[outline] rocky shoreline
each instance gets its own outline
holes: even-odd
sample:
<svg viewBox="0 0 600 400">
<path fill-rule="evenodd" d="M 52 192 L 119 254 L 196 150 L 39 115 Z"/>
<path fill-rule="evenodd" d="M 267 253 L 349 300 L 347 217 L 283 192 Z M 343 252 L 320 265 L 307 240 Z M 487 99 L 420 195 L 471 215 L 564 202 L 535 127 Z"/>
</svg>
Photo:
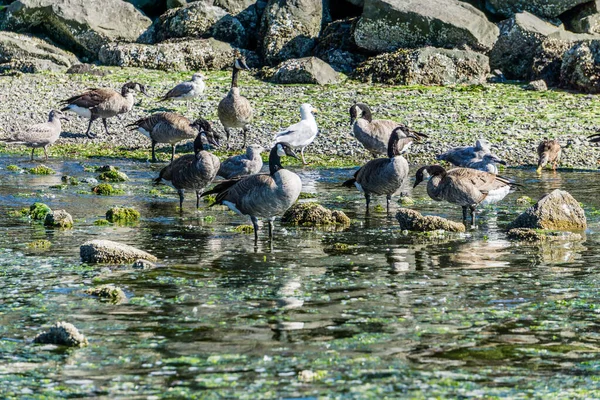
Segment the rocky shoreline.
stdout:
<svg viewBox="0 0 600 400">
<path fill-rule="evenodd" d="M 394 119 L 431 136 L 425 143 L 414 146 L 408 157 L 410 164 L 434 164 L 436 155 L 453 146 L 470 144 L 480 136 L 492 141 L 494 151 L 513 168 L 537 163 L 535 148 L 543 137 L 558 138 L 565 146 L 569 140 L 573 144 L 563 151 L 562 168 L 597 168 L 600 152 L 598 146 L 587 143 L 586 136 L 600 129 L 600 116 L 595 111 L 600 105 L 597 97 L 558 90 L 541 92 L 525 90 L 521 84 L 494 84 L 442 87 L 408 86 L 390 86 L 360 83 L 350 80 L 334 85 L 323 86 L 305 85 L 275 85 L 263 82 L 244 72 L 240 80 L 242 93 L 255 105 L 256 113 L 249 136 L 249 142 L 269 146 L 275 132 L 299 120 L 299 105 L 307 101 L 320 110 L 316 118 L 321 132 L 315 142 L 305 150 L 309 160 L 318 166 L 347 166 L 360 164 L 370 157 L 350 134 L 349 107 L 357 100 L 371 105 L 375 118 Z M 125 68 L 112 70 L 100 68 L 107 76 L 83 75 L 70 75 L 59 73 L 31 74 L 0 78 L 0 137 L 6 137 L 30 124 L 44 121 L 50 109 L 59 107 L 59 101 L 89 87 L 111 87 L 117 89 L 125 82 L 132 80 L 148 85 L 151 97 L 137 96 L 137 104 L 129 114 L 109 120 L 110 136 L 106 136 L 98 123 L 94 128 L 99 136 L 89 140 L 84 134 L 88 121 L 75 117 L 64 125 L 64 134 L 50 151 L 51 157 L 80 157 L 89 149 L 88 155 L 114 155 L 146 159 L 150 158 L 148 138 L 135 131 L 130 131 L 124 126 L 149 113 L 171 108 L 191 118 L 202 116 L 211 121 L 217 131 L 223 132 L 216 114 L 216 105 L 229 89 L 230 76 L 226 71 L 208 72 L 206 93 L 202 98 L 191 103 L 188 111 L 183 103 L 158 103 L 158 98 L 177 82 L 189 78 L 188 74 Z M 15 146 L 3 146 L 0 151 L 26 154 L 28 150 Z M 233 137 L 235 146 L 241 146 L 241 135 Z M 166 146 L 160 154 L 166 160 Z"/>
</svg>

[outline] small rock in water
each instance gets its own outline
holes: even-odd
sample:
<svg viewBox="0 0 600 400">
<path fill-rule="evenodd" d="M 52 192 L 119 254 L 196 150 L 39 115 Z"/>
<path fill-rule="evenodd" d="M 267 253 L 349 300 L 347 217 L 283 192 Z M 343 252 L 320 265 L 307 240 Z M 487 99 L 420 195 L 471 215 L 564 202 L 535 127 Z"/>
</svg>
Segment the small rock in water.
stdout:
<svg viewBox="0 0 600 400">
<path fill-rule="evenodd" d="M 29 215 L 32 219 L 37 220 L 45 220 L 47 214 L 53 213 L 49 206 L 43 203 L 42 203 L 37 202 L 30 206 Z"/>
<path fill-rule="evenodd" d="M 96 178 L 92 178 L 88 177 L 87 178 L 83 178 L 82 177 L 81 182 L 86 183 L 92 185 L 96 185 L 98 184 L 98 180 Z"/>
<path fill-rule="evenodd" d="M 73 219 L 71 215 L 65 210 L 56 210 L 46 215 L 44 222 L 44 225 L 52 227 L 64 228 L 65 229 L 73 227 Z"/>
<path fill-rule="evenodd" d="M 557 189 L 546 195 L 545 195 L 534 205 L 528 209 L 509 225 L 509 229 L 516 228 L 549 229 L 550 230 L 585 230 L 587 226 L 587 222 L 583 208 L 568 192 Z"/>
<path fill-rule="evenodd" d="M 127 297 L 124 291 L 120 288 L 114 285 L 102 285 L 98 287 L 90 288 L 83 291 L 89 295 L 108 300 L 110 302 L 115 304 L 123 302 L 127 300 Z"/>
<path fill-rule="evenodd" d="M 88 345 L 88 341 L 83 334 L 80 333 L 74 325 L 66 322 L 56 322 L 48 331 L 38 334 L 33 340 L 34 343 L 45 344 L 52 344 L 73 347 L 82 347 Z"/>
<path fill-rule="evenodd" d="M 133 223 L 138 221 L 140 217 L 140 213 L 136 210 L 132 208 L 122 207 L 113 207 L 106 212 L 106 221 L 113 223 L 122 223 L 124 224 L 129 223 Z"/>
<path fill-rule="evenodd" d="M 142 259 L 138 259 L 133 263 L 132 268 L 137 269 L 150 269 L 155 267 L 155 264 L 147 260 Z"/>
<path fill-rule="evenodd" d="M 451 232 L 465 232 L 465 226 L 461 223 L 459 223 L 442 218 L 438 216 L 424 216 L 417 211 L 405 208 L 402 208 L 397 211 L 396 217 L 402 230 L 424 232 L 440 230 Z"/>
<path fill-rule="evenodd" d="M 310 202 L 306 203 L 297 203 L 287 210 L 282 217 L 282 222 L 300 225 L 309 226 L 328 225 L 333 224 L 348 225 L 350 224 L 350 220 L 343 211 L 335 210 L 330 210 L 315 202 Z"/>
<path fill-rule="evenodd" d="M 153 262 L 157 261 L 156 257 L 144 251 L 128 245 L 108 240 L 92 240 L 83 244 L 80 248 L 80 257 L 83 262 L 92 263 L 106 263 L 121 264 L 132 263 L 139 259 L 147 260 Z"/>
</svg>

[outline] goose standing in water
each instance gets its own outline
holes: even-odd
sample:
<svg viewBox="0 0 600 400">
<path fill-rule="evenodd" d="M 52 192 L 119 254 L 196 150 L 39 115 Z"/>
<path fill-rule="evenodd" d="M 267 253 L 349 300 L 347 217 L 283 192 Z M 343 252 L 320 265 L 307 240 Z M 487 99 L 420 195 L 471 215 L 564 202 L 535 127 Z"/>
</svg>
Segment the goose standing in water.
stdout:
<svg viewBox="0 0 600 400">
<path fill-rule="evenodd" d="M 215 204 L 222 204 L 241 215 L 250 217 L 254 228 L 255 244 L 258 240 L 258 218 L 267 218 L 269 226 L 269 241 L 273 239 L 273 222 L 276 216 L 281 215 L 296 202 L 301 191 L 302 183 L 298 175 L 284 168 L 281 164 L 281 157 L 288 155 L 297 158 L 292 148 L 285 143 L 278 143 L 270 150 L 269 161 L 269 174 L 261 174 L 225 181 L 217 185 L 211 190 L 201 195 L 217 194 Z"/>
<path fill-rule="evenodd" d="M 193 74 L 191 79 L 192 80 L 180 83 L 166 93 L 159 101 L 174 100 L 180 101 L 185 100 L 189 100 L 201 96 L 204 92 L 205 88 L 204 75 L 198 72 Z"/>
<path fill-rule="evenodd" d="M 218 106 L 218 117 L 225 130 L 227 139 L 227 150 L 229 147 L 230 133 L 231 129 L 242 129 L 244 138 L 242 148 L 246 148 L 247 134 L 253 115 L 253 109 L 250 103 L 245 97 L 240 95 L 240 91 L 238 85 L 238 76 L 240 71 L 244 69 L 249 70 L 245 60 L 241 57 L 236 57 L 233 64 L 232 81 L 230 90 L 226 96 L 220 102 Z"/>
<path fill-rule="evenodd" d="M 69 120 L 61 111 L 53 110 L 49 113 L 48 122 L 37 124 L 29 127 L 25 130 L 8 139 L 2 139 L 1 141 L 10 143 L 21 144 L 32 148 L 31 153 L 31 162 L 34 158 L 34 153 L 36 148 L 43 148 L 46 161 L 48 158 L 47 147 L 55 143 L 58 139 L 62 131 L 61 120 Z"/>
<path fill-rule="evenodd" d="M 558 163 L 560 160 L 562 149 L 560 144 L 558 140 L 545 138 L 539 145 L 537 149 L 538 159 L 538 165 L 536 171 L 537 173 L 541 173 L 542 169 L 549 163 L 553 164 L 552 165 L 552 169 L 556 171 Z"/>
<path fill-rule="evenodd" d="M 252 145 L 247 147 L 245 154 L 238 155 L 230 157 L 221 163 L 219 171 L 217 175 L 227 179 L 232 179 L 259 173 L 263 166 L 261 154 L 264 150 L 261 146 L 256 145 Z"/>
<path fill-rule="evenodd" d="M 468 209 L 471 214 L 471 226 L 475 225 L 476 206 L 496 203 L 502 200 L 510 191 L 515 184 L 504 178 L 494 174 L 469 168 L 455 168 L 448 171 L 438 165 L 422 166 L 416 173 L 415 187 L 425 179 L 425 173 L 431 175 L 427 184 L 427 192 L 430 198 L 436 201 L 445 201 L 462 206 L 463 213 L 463 222 L 466 226 Z"/>
<path fill-rule="evenodd" d="M 388 146 L 388 158 L 379 158 L 368 162 L 355 173 L 353 178 L 344 182 L 342 186 L 349 187 L 355 186 L 358 190 L 364 193 L 366 204 L 366 213 L 369 214 L 369 207 L 372 194 L 377 195 L 386 195 L 387 205 L 387 212 L 389 212 L 391 197 L 400 190 L 408 175 L 409 169 L 408 161 L 401 155 L 406 152 L 414 140 L 419 140 L 418 136 L 403 127 L 397 127 L 392 133 L 389 139 Z"/>
<path fill-rule="evenodd" d="M 318 132 L 318 127 L 313 114 L 318 111 L 309 104 L 305 103 L 300 106 L 301 121 L 288 127 L 288 128 L 283 131 L 279 132 L 275 135 L 275 143 L 286 143 L 294 149 L 300 149 L 302 161 L 304 165 L 307 165 L 303 153 L 305 148 L 313 142 Z"/>
<path fill-rule="evenodd" d="M 481 161 L 486 154 L 491 154 L 491 145 L 486 139 L 479 139 L 475 142 L 475 146 L 462 146 L 453 148 L 435 157 L 439 161 L 446 161 L 458 167 L 467 167 L 468 164 Z"/>
<path fill-rule="evenodd" d="M 92 124 L 96 119 L 101 118 L 106 132 L 108 135 L 107 119 L 117 115 L 129 112 L 133 107 L 134 103 L 134 94 L 137 90 L 149 97 L 144 86 L 138 83 L 133 82 L 129 82 L 122 86 L 121 94 L 113 90 L 104 88 L 96 89 L 91 89 L 79 95 L 74 96 L 62 102 L 64 104 L 68 104 L 60 111 L 71 111 L 85 118 L 89 118 L 89 123 L 86 134 L 90 139 L 97 136 L 90 132 Z"/>
<path fill-rule="evenodd" d="M 176 144 L 182 141 L 192 139 L 196 137 L 199 131 L 212 132 L 211 124 L 206 120 L 202 118 L 192 122 L 187 118 L 180 114 L 169 112 L 160 112 L 138 120 L 126 127 L 133 127 L 133 130 L 137 130 L 152 140 L 152 162 L 156 162 L 155 146 L 159 143 L 166 143 L 172 145 L 172 153 L 171 162 L 173 162 L 176 149 Z"/>
<path fill-rule="evenodd" d="M 196 193 L 196 208 L 199 209 L 200 197 L 203 191 L 215 178 L 220 166 L 220 161 L 216 156 L 209 152 L 204 150 L 203 136 L 206 136 L 208 143 L 215 146 L 219 146 L 218 136 L 209 131 L 205 131 L 198 125 L 198 133 L 194 143 L 194 154 L 189 154 L 179 157 L 161 170 L 158 177 L 154 181 L 157 185 L 163 180 L 171 182 L 172 186 L 177 190 L 180 201 L 180 210 L 183 210 L 184 190 L 194 190 Z"/>
<path fill-rule="evenodd" d="M 368 105 L 364 103 L 355 103 L 350 109 L 350 114 L 351 118 L 352 134 L 363 146 L 367 150 L 375 157 L 387 154 L 388 143 L 392 132 L 397 128 L 401 126 L 405 128 L 400 134 L 399 132 L 400 137 L 406 137 L 403 132 L 408 131 L 408 128 L 402 124 L 391 120 L 373 120 L 371 111 Z M 412 132 L 420 138 L 424 138 L 429 137 L 423 133 Z"/>
</svg>

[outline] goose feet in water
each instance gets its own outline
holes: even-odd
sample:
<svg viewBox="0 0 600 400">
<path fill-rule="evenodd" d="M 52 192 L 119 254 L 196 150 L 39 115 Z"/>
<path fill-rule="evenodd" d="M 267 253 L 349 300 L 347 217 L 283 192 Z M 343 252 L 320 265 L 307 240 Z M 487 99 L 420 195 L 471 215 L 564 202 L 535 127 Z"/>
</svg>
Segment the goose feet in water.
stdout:
<svg viewBox="0 0 600 400">
<path fill-rule="evenodd" d="M 475 222 L 476 220 L 476 206 L 462 206 L 463 216 L 463 224 L 464 224 L 466 228 L 476 228 Z M 470 211 L 471 218 L 471 222 L 470 227 L 468 224 L 467 226 L 467 221 L 468 211 Z"/>
</svg>

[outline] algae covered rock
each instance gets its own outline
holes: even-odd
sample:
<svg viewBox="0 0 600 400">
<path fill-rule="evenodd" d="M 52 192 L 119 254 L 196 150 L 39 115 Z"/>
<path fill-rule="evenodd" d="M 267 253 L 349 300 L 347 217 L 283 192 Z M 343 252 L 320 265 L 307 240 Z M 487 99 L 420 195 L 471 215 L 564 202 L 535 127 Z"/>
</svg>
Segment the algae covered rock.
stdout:
<svg viewBox="0 0 600 400">
<path fill-rule="evenodd" d="M 106 221 L 114 223 L 133 223 L 138 221 L 140 217 L 140 213 L 136 210 L 132 208 L 122 207 L 113 207 L 106 212 Z"/>
<path fill-rule="evenodd" d="M 108 240 L 91 240 L 80 246 L 80 257 L 83 262 L 92 263 L 108 263 L 121 264 L 132 263 L 139 259 L 142 259 L 154 262 L 158 261 L 156 257 L 144 251 L 128 245 Z"/>
<path fill-rule="evenodd" d="M 584 211 L 580 205 L 568 192 L 557 189 L 542 197 L 536 204 L 529 208 L 514 221 L 509 225 L 509 229 L 518 228 L 544 229 L 555 230 L 586 230 L 587 224 Z"/>
<path fill-rule="evenodd" d="M 127 297 L 124 291 L 120 288 L 114 285 L 109 284 L 107 285 L 102 285 L 97 287 L 85 289 L 84 291 L 86 294 L 103 299 L 115 304 L 123 302 L 127 300 Z"/>
<path fill-rule="evenodd" d="M 53 169 L 42 164 L 41 165 L 34 167 L 28 169 L 28 172 L 32 174 L 39 175 L 50 175 L 56 173 Z"/>
<path fill-rule="evenodd" d="M 113 167 L 110 168 L 113 168 L 105 171 L 102 171 L 98 177 L 99 180 L 113 182 L 124 182 L 128 180 L 128 176 L 124 173 L 120 171 Z"/>
<path fill-rule="evenodd" d="M 329 225 L 333 224 L 346 225 L 350 225 L 350 219 L 342 211 L 336 210 L 330 210 L 317 203 L 311 202 L 305 203 L 297 203 L 287 210 L 282 217 L 282 222 L 285 223 L 308 226 Z"/>
<path fill-rule="evenodd" d="M 298 59 L 292 59 L 285 61 L 276 67 L 276 70 L 270 81 L 274 83 L 283 84 L 313 84 L 324 85 L 337 83 L 339 79 L 338 73 L 327 63 L 316 57 L 306 57 Z"/>
<path fill-rule="evenodd" d="M 121 190 L 113 188 L 113 186 L 107 183 L 102 183 L 93 187 L 91 190 L 94 194 L 104 196 L 108 196 L 121 194 L 123 193 Z"/>
<path fill-rule="evenodd" d="M 400 208 L 397 213 L 396 216 L 402 230 L 422 232 L 441 230 L 452 232 L 465 232 L 465 228 L 464 224 L 448 220 L 438 216 L 424 216 L 417 211 L 405 208 Z"/>
<path fill-rule="evenodd" d="M 30 206 L 29 213 L 29 215 L 32 219 L 37 220 L 45 220 L 46 216 L 52 212 L 51 208 L 45 204 L 43 203 L 36 202 Z"/>
<path fill-rule="evenodd" d="M 88 339 L 82 334 L 81 334 L 75 326 L 66 322 L 56 322 L 48 331 L 38 334 L 33 340 L 34 343 L 43 344 L 50 344 L 61 345 L 71 347 L 83 347 L 88 345 Z"/>
<path fill-rule="evenodd" d="M 581 234 L 570 232 L 560 232 L 548 230 L 525 228 L 512 228 L 507 233 L 507 237 L 512 240 L 535 242 L 544 241 L 580 241 L 584 239 Z"/>
<path fill-rule="evenodd" d="M 44 221 L 44 225 L 52 227 L 56 227 L 66 229 L 73 227 L 73 219 L 71 215 L 65 210 L 55 210 L 46 215 Z"/>
</svg>

